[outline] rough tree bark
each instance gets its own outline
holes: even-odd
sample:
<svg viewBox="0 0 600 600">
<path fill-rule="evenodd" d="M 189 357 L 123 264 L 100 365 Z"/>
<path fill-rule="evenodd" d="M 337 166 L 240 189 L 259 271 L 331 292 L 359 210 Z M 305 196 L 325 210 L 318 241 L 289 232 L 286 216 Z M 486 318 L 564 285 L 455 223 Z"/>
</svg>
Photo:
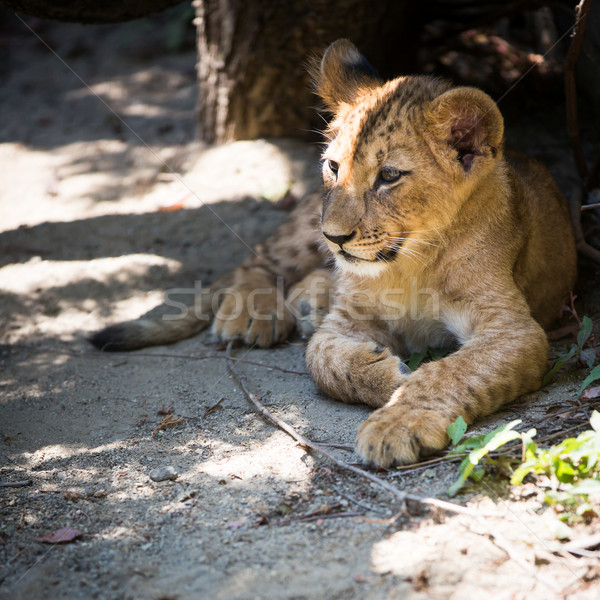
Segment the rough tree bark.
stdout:
<svg viewBox="0 0 600 600">
<path fill-rule="evenodd" d="M 382 76 L 396 75 L 410 69 L 422 20 L 416 8 L 420 3 L 407 0 L 381 0 L 376 3 L 365 0 L 255 0 L 248 2 L 237 0 L 195 0 L 197 33 L 199 94 L 198 103 L 198 137 L 208 142 L 283 136 L 307 137 L 310 122 L 319 127 L 313 107 L 319 102 L 311 93 L 306 68 L 307 60 L 337 38 L 346 37 L 357 43 L 369 59 L 380 69 Z"/>
<path fill-rule="evenodd" d="M 0 0 L 0 5 L 14 11 L 45 19 L 79 23 L 115 23 L 135 19 L 164 9 L 182 2 L 182 0 Z"/>
</svg>

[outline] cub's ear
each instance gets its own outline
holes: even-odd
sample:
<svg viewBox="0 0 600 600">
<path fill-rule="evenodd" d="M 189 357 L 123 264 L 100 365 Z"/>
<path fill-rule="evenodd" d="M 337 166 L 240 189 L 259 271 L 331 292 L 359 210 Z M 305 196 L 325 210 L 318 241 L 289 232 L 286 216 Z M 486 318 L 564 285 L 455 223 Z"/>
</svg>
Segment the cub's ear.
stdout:
<svg viewBox="0 0 600 600">
<path fill-rule="evenodd" d="M 332 112 L 337 113 L 342 104 L 353 104 L 360 95 L 369 89 L 379 86 L 382 82 L 377 72 L 355 46 L 348 39 L 339 39 L 328 47 L 320 61 L 316 60 L 309 69 L 312 77 L 316 93 L 322 98 L 327 106 Z"/>
<path fill-rule="evenodd" d="M 483 160 L 496 157 L 502 150 L 504 128 L 502 116 L 495 102 L 485 93 L 475 88 L 461 87 L 449 90 L 431 102 L 425 112 L 425 118 L 435 137 L 446 142 L 462 166 L 464 171 L 468 173 Z"/>
</svg>

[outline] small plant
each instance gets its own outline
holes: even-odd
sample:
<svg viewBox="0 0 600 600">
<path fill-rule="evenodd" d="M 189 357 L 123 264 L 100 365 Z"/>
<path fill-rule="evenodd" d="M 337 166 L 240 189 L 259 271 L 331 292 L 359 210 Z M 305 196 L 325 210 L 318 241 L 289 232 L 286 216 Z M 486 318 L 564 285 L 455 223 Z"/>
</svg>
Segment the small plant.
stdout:
<svg viewBox="0 0 600 600">
<path fill-rule="evenodd" d="M 489 453 L 518 438 L 522 446 L 521 461 L 514 471 L 510 481 L 513 485 L 520 485 L 527 475 L 545 475 L 551 480 L 553 489 L 546 494 L 545 501 L 549 504 L 559 504 L 567 511 L 564 518 L 570 520 L 573 514 L 578 517 L 597 514 L 588 502 L 588 496 L 592 494 L 600 494 L 600 412 L 593 411 L 590 421 L 592 429 L 585 431 L 575 438 L 568 438 L 548 449 L 540 449 L 533 439 L 536 434 L 535 428 L 525 432 L 516 431 L 514 427 L 519 424 L 520 420 L 513 421 L 487 434 L 464 439 L 466 424 L 460 416 L 448 429 L 448 434 L 454 446 L 450 454 L 470 453 L 461 462 L 458 479 L 448 490 L 448 495 L 453 496 L 461 489 L 469 477 L 479 482 L 485 474 L 485 469 L 480 464 L 483 458 L 489 459 Z"/>
<path fill-rule="evenodd" d="M 571 359 L 577 358 L 591 370 L 590 377 L 593 373 L 597 374 L 589 382 L 585 383 L 584 387 L 580 390 L 579 394 L 593 381 L 600 379 L 600 370 L 597 366 L 594 370 L 592 368 L 596 360 L 596 349 L 590 345 L 593 327 L 593 322 L 588 316 L 584 316 L 581 321 L 576 343 L 571 344 L 571 346 L 558 356 L 549 372 L 543 378 L 543 385 L 547 385 L 561 368 Z M 576 313 L 572 310 L 573 313 L 576 317 Z"/>
<path fill-rule="evenodd" d="M 413 352 L 406 364 L 411 371 L 416 370 L 422 362 L 430 360 L 435 361 L 445 357 L 449 353 L 449 349 L 445 348 L 428 348 L 424 352 Z"/>
<path fill-rule="evenodd" d="M 485 469 L 479 465 L 483 458 L 488 457 L 489 453 L 514 440 L 522 438 L 522 434 L 512 429 L 522 421 L 516 420 L 499 427 L 487 434 L 463 439 L 467 426 L 463 418 L 458 416 L 458 419 L 448 427 L 448 434 L 454 447 L 449 455 L 460 455 L 468 452 L 467 456 L 462 461 L 459 468 L 459 479 L 448 489 L 447 494 L 452 497 L 462 488 L 469 477 L 479 482 L 485 474 Z M 535 436 L 535 430 L 529 430 L 528 435 Z"/>
</svg>

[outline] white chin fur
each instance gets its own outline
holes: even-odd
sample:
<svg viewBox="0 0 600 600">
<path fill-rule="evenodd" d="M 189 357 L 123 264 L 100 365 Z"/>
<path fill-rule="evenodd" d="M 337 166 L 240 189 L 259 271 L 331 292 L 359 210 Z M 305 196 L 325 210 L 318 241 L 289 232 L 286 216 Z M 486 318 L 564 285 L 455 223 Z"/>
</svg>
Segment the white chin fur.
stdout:
<svg viewBox="0 0 600 600">
<path fill-rule="evenodd" d="M 382 261 L 371 262 L 363 261 L 356 261 L 351 262 L 340 256 L 336 255 L 335 260 L 336 269 L 337 269 L 342 273 L 347 274 L 358 275 L 364 277 L 375 277 L 381 274 L 386 268 L 386 263 Z"/>
</svg>

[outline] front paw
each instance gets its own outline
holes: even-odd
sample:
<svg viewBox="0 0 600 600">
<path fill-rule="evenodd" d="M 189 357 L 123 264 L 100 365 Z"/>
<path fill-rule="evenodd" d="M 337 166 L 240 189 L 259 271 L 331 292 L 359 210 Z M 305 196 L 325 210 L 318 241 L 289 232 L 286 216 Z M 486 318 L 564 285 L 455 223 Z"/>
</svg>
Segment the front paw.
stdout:
<svg viewBox="0 0 600 600">
<path fill-rule="evenodd" d="M 361 426 L 358 433 L 356 443 L 356 449 L 358 453 L 365 462 L 379 466 L 388 467 L 397 464 L 410 464 L 418 461 L 421 456 L 426 455 L 443 448 L 448 444 L 447 428 L 450 423 L 450 419 L 442 413 L 403 406 L 396 404 L 388 404 L 374 412 Z"/>
</svg>

